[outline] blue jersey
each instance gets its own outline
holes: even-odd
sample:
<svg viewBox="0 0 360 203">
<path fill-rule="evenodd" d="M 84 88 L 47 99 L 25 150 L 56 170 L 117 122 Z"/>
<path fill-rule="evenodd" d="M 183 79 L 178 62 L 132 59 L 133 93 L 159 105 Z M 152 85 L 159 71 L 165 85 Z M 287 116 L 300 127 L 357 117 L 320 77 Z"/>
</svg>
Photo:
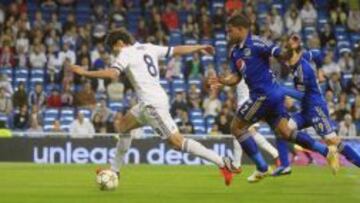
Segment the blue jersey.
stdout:
<svg viewBox="0 0 360 203">
<path fill-rule="evenodd" d="M 230 57 L 235 71 L 243 77 L 249 88 L 250 98 L 243 103 L 237 110 L 237 116 L 242 119 L 251 123 L 255 123 L 261 120 L 265 120 L 271 127 L 276 127 L 280 119 L 288 116 L 284 107 L 284 97 L 286 96 L 278 84 L 270 68 L 270 56 L 278 56 L 280 53 L 280 49 L 275 45 L 257 36 L 253 36 L 249 34 L 245 41 L 241 44 L 236 46 L 232 49 Z"/>
<path fill-rule="evenodd" d="M 272 56 L 276 56 L 280 54 L 280 49 L 275 45 L 257 36 L 249 34 L 245 41 L 241 44 L 236 46 L 232 49 L 230 57 L 233 67 L 237 73 L 242 75 L 243 78 L 248 86 L 250 91 L 250 95 L 254 94 L 259 95 L 267 95 L 272 93 L 278 86 L 278 84 L 270 68 L 270 64 L 269 59 Z"/>
<path fill-rule="evenodd" d="M 298 63 L 293 67 L 294 81 L 294 83 L 295 89 L 299 91 L 304 93 L 304 95 L 301 101 L 302 107 L 304 109 L 310 108 L 313 106 L 317 105 L 326 106 L 326 103 L 318 84 L 315 70 L 312 67 L 308 61 L 302 56 Z"/>
<path fill-rule="evenodd" d="M 319 49 L 310 49 L 312 50 L 305 51 L 303 52 L 302 57 L 308 61 L 309 62 L 313 61 L 317 67 L 321 67 L 321 66 L 323 63 L 324 57 L 322 53 Z"/>
</svg>

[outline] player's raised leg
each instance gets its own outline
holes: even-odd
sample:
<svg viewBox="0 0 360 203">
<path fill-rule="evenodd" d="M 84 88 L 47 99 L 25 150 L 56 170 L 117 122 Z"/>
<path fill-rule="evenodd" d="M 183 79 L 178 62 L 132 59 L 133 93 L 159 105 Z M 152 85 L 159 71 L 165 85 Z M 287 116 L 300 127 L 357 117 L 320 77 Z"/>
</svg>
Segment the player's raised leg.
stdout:
<svg viewBox="0 0 360 203">
<path fill-rule="evenodd" d="M 148 123 L 162 138 L 167 139 L 174 149 L 186 152 L 202 158 L 213 163 L 219 167 L 225 180 L 225 185 L 230 185 L 233 176 L 232 172 L 228 168 L 228 162 L 226 158 L 223 158 L 213 151 L 205 147 L 200 143 L 192 139 L 186 138 L 179 133 L 178 129 L 167 108 L 157 108 L 150 105 L 146 105 L 142 107 L 145 116 Z"/>
<path fill-rule="evenodd" d="M 338 155 L 336 147 L 332 146 L 327 147 L 326 145 L 319 142 L 314 139 L 306 133 L 300 131 L 292 130 L 288 127 L 288 119 L 284 117 L 285 118 L 281 118 L 275 128 L 276 132 L 280 134 L 283 138 L 287 140 L 295 143 L 298 144 L 303 147 L 319 153 L 325 157 L 327 158 L 328 162 L 331 167 L 333 171 L 333 174 L 337 172 L 339 168 L 339 164 Z"/>
<path fill-rule="evenodd" d="M 338 150 L 339 153 L 345 156 L 346 159 L 355 165 L 355 166 L 360 167 L 360 155 L 349 145 L 344 143 L 339 137 L 335 136 L 326 136 L 325 138 L 325 142 L 330 146 L 336 146 Z"/>
</svg>

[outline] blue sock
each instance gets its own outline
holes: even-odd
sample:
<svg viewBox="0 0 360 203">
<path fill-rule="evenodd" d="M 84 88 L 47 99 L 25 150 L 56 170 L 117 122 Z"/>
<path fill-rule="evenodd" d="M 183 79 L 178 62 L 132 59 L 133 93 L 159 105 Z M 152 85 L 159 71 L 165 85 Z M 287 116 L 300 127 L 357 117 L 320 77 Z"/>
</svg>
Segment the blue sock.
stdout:
<svg viewBox="0 0 360 203">
<path fill-rule="evenodd" d="M 303 132 L 297 132 L 296 135 L 295 140 L 294 138 L 295 142 L 296 143 L 305 148 L 319 153 L 326 157 L 328 153 L 328 149 L 326 145 L 321 143 L 318 141 L 317 141 L 307 134 Z"/>
<path fill-rule="evenodd" d="M 256 165 L 258 171 L 262 172 L 266 172 L 268 170 L 268 166 L 265 160 L 260 152 L 256 143 L 252 136 L 249 136 L 249 137 L 242 141 L 241 142 L 238 140 L 243 150 Z"/>
<path fill-rule="evenodd" d="M 358 167 L 360 167 L 360 156 L 353 148 L 346 144 L 342 143 L 341 142 L 338 146 L 338 150 L 341 154 L 345 156 L 347 160 L 351 162 Z"/>
<path fill-rule="evenodd" d="M 289 155 L 288 157 L 289 152 L 288 148 L 287 143 L 284 139 L 278 138 L 276 140 L 277 149 L 279 153 L 279 157 L 281 164 L 282 167 L 286 167 L 290 166 Z"/>
</svg>

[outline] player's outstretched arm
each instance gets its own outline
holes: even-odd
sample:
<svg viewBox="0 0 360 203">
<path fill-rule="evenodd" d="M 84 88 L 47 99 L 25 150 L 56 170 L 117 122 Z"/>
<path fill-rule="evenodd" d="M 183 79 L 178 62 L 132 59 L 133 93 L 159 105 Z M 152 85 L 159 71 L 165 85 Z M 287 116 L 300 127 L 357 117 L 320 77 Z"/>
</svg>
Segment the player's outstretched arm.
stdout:
<svg viewBox="0 0 360 203">
<path fill-rule="evenodd" d="M 108 78 L 113 79 L 117 77 L 118 76 L 118 72 L 114 69 L 113 68 L 101 70 L 94 71 L 90 71 L 86 70 L 83 68 L 77 65 L 71 65 L 70 68 L 70 70 L 76 74 L 87 77 L 94 78 Z"/>
<path fill-rule="evenodd" d="M 231 74 L 222 75 L 218 77 L 210 77 L 209 80 L 210 88 L 214 90 L 214 89 L 218 89 L 222 87 L 223 86 L 233 86 L 237 85 L 240 81 L 242 77 L 240 75 L 231 73 Z"/>
<path fill-rule="evenodd" d="M 215 53 L 215 50 L 213 46 L 209 45 L 181 45 L 179 46 L 175 46 L 173 50 L 173 55 L 176 56 L 180 56 L 197 52 L 203 52 L 206 54 L 211 54 L 211 55 Z"/>
</svg>

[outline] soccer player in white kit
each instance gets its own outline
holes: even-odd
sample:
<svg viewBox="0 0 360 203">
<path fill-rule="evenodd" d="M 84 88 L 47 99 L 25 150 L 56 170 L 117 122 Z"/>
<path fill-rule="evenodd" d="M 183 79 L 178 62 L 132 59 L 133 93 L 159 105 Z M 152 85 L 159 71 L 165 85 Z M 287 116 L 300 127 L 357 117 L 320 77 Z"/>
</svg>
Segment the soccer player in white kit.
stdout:
<svg viewBox="0 0 360 203">
<path fill-rule="evenodd" d="M 249 128 L 249 131 L 252 135 L 256 143 L 259 147 L 260 148 L 269 154 L 274 160 L 278 159 L 279 155 L 277 150 L 267 141 L 265 137 L 258 132 L 257 132 L 255 124 Z M 245 82 L 245 80 L 241 80 L 237 86 L 236 85 L 237 102 L 237 106 L 240 107 L 249 97 L 249 90 Z M 241 168 L 242 150 L 242 149 L 239 143 L 235 138 L 233 141 L 234 151 L 233 167 L 234 166 L 238 168 Z M 255 172 L 246 179 L 250 182 L 256 182 L 257 180 L 255 177 L 256 173 Z"/>
<path fill-rule="evenodd" d="M 132 130 L 149 124 L 161 138 L 166 139 L 175 149 L 190 153 L 205 159 L 217 165 L 221 171 L 227 186 L 231 183 L 233 175 L 229 169 L 232 165 L 231 161 L 228 157 L 222 158 L 213 151 L 206 148 L 201 144 L 194 140 L 185 138 L 180 134 L 176 125 L 169 112 L 169 103 L 167 94 L 161 86 L 160 82 L 158 60 L 163 57 L 179 56 L 196 52 L 203 52 L 213 54 L 214 48 L 208 45 L 190 45 L 170 47 L 158 46 L 151 44 L 147 44 L 133 43 L 133 38 L 126 30 L 122 29 L 111 31 L 106 41 L 116 55 L 115 62 L 112 64 L 112 68 L 95 71 L 88 71 L 81 67 L 73 64 L 70 68 L 74 73 L 87 77 L 96 78 L 115 78 L 124 73 L 132 85 L 138 97 L 139 103 L 132 108 L 121 120 L 116 127 L 120 134 L 127 134 Z M 121 136 L 117 145 L 119 148 L 123 144 L 127 144 L 130 146 L 131 141 L 127 143 L 121 143 Z M 116 162 L 122 158 L 116 155 L 118 159 L 115 160 L 112 169 L 116 171 Z"/>
</svg>

